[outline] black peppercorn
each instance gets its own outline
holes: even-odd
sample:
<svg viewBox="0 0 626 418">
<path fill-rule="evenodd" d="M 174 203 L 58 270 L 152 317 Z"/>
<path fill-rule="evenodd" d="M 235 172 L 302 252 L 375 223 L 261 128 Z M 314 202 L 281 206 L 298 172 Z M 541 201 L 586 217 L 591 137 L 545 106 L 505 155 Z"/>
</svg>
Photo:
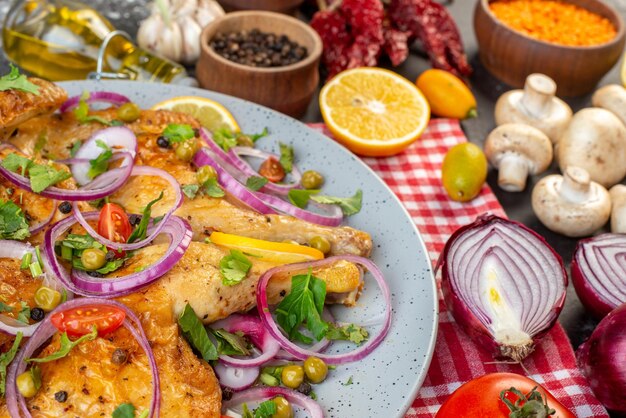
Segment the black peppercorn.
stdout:
<svg viewBox="0 0 626 418">
<path fill-rule="evenodd" d="M 42 308 L 37 307 L 30 309 L 30 316 L 32 320 L 38 322 L 44 319 L 45 315 L 45 313 Z"/>
<path fill-rule="evenodd" d="M 226 387 L 222 387 L 222 399 L 223 401 L 227 401 L 231 399 L 233 395 L 233 390 L 230 390 L 232 389 Z"/>
<path fill-rule="evenodd" d="M 59 211 L 64 214 L 68 214 L 72 211 L 72 207 L 71 203 L 67 201 L 63 201 L 59 206 Z"/>
<path fill-rule="evenodd" d="M 116 252 L 111 250 L 108 250 L 106 254 L 105 259 L 108 262 L 113 261 L 116 257 Z"/>
<path fill-rule="evenodd" d="M 118 348 L 113 351 L 111 360 L 113 364 L 120 365 L 126 363 L 128 359 L 128 355 L 126 351 L 122 349 Z"/>
<path fill-rule="evenodd" d="M 59 391 L 54 394 L 54 396 L 55 400 L 60 403 L 62 403 L 66 402 L 68 397 L 68 393 L 65 391 Z"/>
<path fill-rule="evenodd" d="M 170 141 L 166 138 L 163 136 L 159 136 L 157 139 L 157 145 L 162 148 L 170 148 Z"/>
<path fill-rule="evenodd" d="M 297 391 L 303 394 L 308 396 L 311 392 L 312 389 L 310 384 L 308 382 L 304 381 L 298 386 Z"/>
<path fill-rule="evenodd" d="M 97 278 L 103 278 L 104 276 L 103 274 L 96 271 L 86 271 L 86 274 L 92 277 Z"/>
<path fill-rule="evenodd" d="M 141 215 L 135 214 L 131 214 L 129 217 L 129 222 L 131 226 L 134 226 L 138 225 L 141 221 Z"/>
</svg>

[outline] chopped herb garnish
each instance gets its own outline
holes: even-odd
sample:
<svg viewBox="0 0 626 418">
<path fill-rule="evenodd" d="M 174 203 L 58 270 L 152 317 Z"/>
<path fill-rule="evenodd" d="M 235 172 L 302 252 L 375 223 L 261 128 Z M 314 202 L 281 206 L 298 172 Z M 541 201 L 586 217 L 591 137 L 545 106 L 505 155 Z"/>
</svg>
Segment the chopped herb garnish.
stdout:
<svg viewBox="0 0 626 418">
<path fill-rule="evenodd" d="M 82 141 L 78 140 L 74 142 L 70 150 L 70 156 L 73 158 L 81 147 L 82 147 Z"/>
<path fill-rule="evenodd" d="M 220 198 L 225 196 L 225 192 L 218 183 L 217 178 L 213 178 L 206 181 L 203 185 L 204 192 L 209 196 L 216 198 Z"/>
<path fill-rule="evenodd" d="M 0 200 L 0 238 L 5 239 L 22 240 L 30 236 L 29 225 L 21 208 L 11 201 L 4 201 Z"/>
<path fill-rule="evenodd" d="M 15 339 L 11 348 L 6 352 L 0 354 L 0 396 L 4 396 L 6 387 L 6 373 L 8 365 L 10 364 L 17 353 L 23 336 L 23 332 L 17 332 Z"/>
<path fill-rule="evenodd" d="M 353 384 L 353 376 L 350 376 L 346 382 L 341 384 L 344 386 L 348 386 Z"/>
<path fill-rule="evenodd" d="M 43 274 L 43 271 L 41 265 L 36 261 L 34 262 L 32 262 L 29 266 L 30 272 L 32 277 L 34 278 L 38 277 Z"/>
<path fill-rule="evenodd" d="M 13 307 L 10 306 L 1 301 L 0 302 L 0 313 L 3 312 L 11 312 L 13 311 Z"/>
<path fill-rule="evenodd" d="M 189 184 L 187 185 L 183 185 L 181 188 L 184 194 L 190 199 L 194 199 L 199 191 L 200 187 L 198 184 Z"/>
<path fill-rule="evenodd" d="M 257 134 L 242 134 L 233 132 L 230 128 L 226 127 L 222 127 L 212 132 L 212 137 L 214 142 L 218 144 L 224 151 L 228 151 L 239 144 L 237 138 L 241 135 L 250 138 L 254 143 L 259 139 L 268 135 L 268 131 L 266 127 L 261 133 Z"/>
<path fill-rule="evenodd" d="M 277 406 L 272 400 L 268 400 L 259 404 L 259 405 L 254 411 L 253 418 L 272 418 L 277 412 Z"/>
<path fill-rule="evenodd" d="M 369 335 L 368 331 L 361 327 L 354 324 L 349 324 L 337 327 L 337 326 L 331 323 L 329 326 L 328 332 L 326 334 L 326 338 L 330 340 L 341 340 L 350 341 L 355 343 L 360 344 L 368 339 Z"/>
<path fill-rule="evenodd" d="M 46 144 L 48 139 L 47 134 L 47 130 L 45 127 L 44 130 L 39 133 L 37 140 L 34 146 L 34 154 L 40 154 Z"/>
<path fill-rule="evenodd" d="M 293 147 L 287 144 L 279 143 L 280 153 L 280 157 L 279 161 L 281 165 L 286 173 L 291 173 L 293 168 L 294 152 Z"/>
<path fill-rule="evenodd" d="M 25 360 L 26 362 L 43 363 L 54 361 L 67 356 L 72 349 L 80 344 L 85 341 L 94 341 L 98 334 L 97 327 L 94 325 L 91 332 L 82 336 L 75 341 L 71 341 L 68 336 L 65 332 L 60 335 L 60 346 L 58 350 L 50 355 L 43 358 L 30 358 Z"/>
<path fill-rule="evenodd" d="M 354 215 L 360 211 L 362 206 L 362 190 L 358 190 L 353 197 L 343 198 L 328 196 L 311 196 L 311 199 L 319 203 L 324 204 L 335 204 L 339 205 L 345 215 L 348 216 Z"/>
<path fill-rule="evenodd" d="M 17 321 L 21 322 L 25 324 L 29 324 L 30 312 L 30 307 L 25 301 L 21 301 L 20 303 L 21 307 L 19 313 L 18 311 Z"/>
<path fill-rule="evenodd" d="M 15 153 L 11 153 L 6 156 L 2 161 L 1 165 L 8 170 L 20 174 L 25 175 L 26 169 L 27 171 L 32 164 L 33 166 L 33 161 L 25 157 L 19 155 Z"/>
<path fill-rule="evenodd" d="M 311 269 L 307 274 L 292 276 L 291 292 L 281 301 L 276 310 L 276 320 L 278 323 L 288 335 L 291 340 L 297 339 L 299 341 L 310 344 L 313 340 L 299 332 L 301 326 L 306 325 L 307 329 L 311 332 L 318 342 L 326 335 L 328 329 L 328 325 L 321 317 L 326 295 L 326 283 L 322 280 L 312 275 Z"/>
<path fill-rule="evenodd" d="M 79 270 L 88 271 L 82 263 L 81 258 L 82 252 L 87 249 L 94 248 L 107 252 L 108 250 L 105 246 L 101 244 L 89 235 L 68 234 L 65 239 L 57 243 L 57 247 L 60 247 L 60 253 L 62 258 L 72 263 L 72 267 Z M 132 256 L 132 252 L 126 252 L 125 256 L 108 261 L 100 268 L 94 271 L 101 274 L 108 274 L 118 269 L 123 266 L 126 260 Z"/>
<path fill-rule="evenodd" d="M 250 137 L 250 139 L 254 142 L 270 134 L 267 127 L 264 127 L 263 131 L 261 133 L 255 134 L 246 134 L 246 136 Z"/>
<path fill-rule="evenodd" d="M 252 266 L 252 264 L 241 251 L 235 250 L 231 250 L 229 255 L 223 257 L 220 261 L 219 265 L 222 276 L 222 283 L 228 286 L 232 286 L 240 283 L 247 275 Z"/>
<path fill-rule="evenodd" d="M 112 414 L 112 418 L 134 418 L 136 409 L 134 405 L 131 403 L 122 403 L 114 410 Z"/>
<path fill-rule="evenodd" d="M 264 177 L 256 176 L 251 176 L 253 177 L 249 177 L 246 181 L 246 187 L 251 190 L 253 191 L 257 191 L 259 190 L 268 183 L 268 179 Z"/>
<path fill-rule="evenodd" d="M 32 253 L 30 252 L 26 252 L 22 258 L 21 262 L 20 269 L 27 269 L 31 263 L 32 257 Z"/>
<path fill-rule="evenodd" d="M 97 122 L 108 126 L 112 124 L 105 119 L 101 117 L 93 115 L 89 116 L 89 106 L 87 102 L 89 98 L 89 93 L 85 91 L 81 96 L 79 103 L 73 112 L 77 120 L 82 124 L 93 122 Z"/>
<path fill-rule="evenodd" d="M 62 245 L 69 248 L 79 250 L 83 250 L 91 248 L 98 248 L 101 246 L 94 238 L 89 235 L 68 234 L 64 240 L 62 241 Z"/>
<path fill-rule="evenodd" d="M 219 329 L 211 331 L 217 342 L 217 349 L 219 354 L 230 355 L 239 355 L 246 356 L 250 355 L 250 351 L 248 350 L 246 341 L 241 335 L 230 333 L 222 329 Z"/>
<path fill-rule="evenodd" d="M 30 185 L 34 193 L 39 193 L 47 188 L 71 177 L 70 173 L 64 170 L 55 168 L 49 165 L 34 164 L 29 170 Z"/>
<path fill-rule="evenodd" d="M 0 91 L 13 90 L 17 90 L 38 95 L 39 95 L 39 87 L 33 83 L 29 81 L 25 75 L 20 73 L 19 69 L 12 64 L 10 64 L 11 69 L 9 74 L 0 77 Z"/>
<path fill-rule="evenodd" d="M 106 262 L 106 264 L 102 267 L 96 270 L 95 271 L 101 274 L 107 274 L 113 272 L 117 270 L 124 265 L 125 261 L 126 261 L 126 257 L 122 258 L 117 258 L 111 261 Z"/>
<path fill-rule="evenodd" d="M 288 197 L 291 203 L 298 207 L 302 209 L 306 207 L 311 196 L 320 192 L 320 190 L 293 189 L 288 192 Z"/>
<path fill-rule="evenodd" d="M 151 212 L 152 206 L 163 198 L 163 193 L 162 191 L 158 197 L 147 204 L 142 213 L 142 217 L 140 222 L 130 235 L 127 242 L 130 243 L 137 241 L 140 241 L 146 238 L 148 226 L 151 218 Z"/>
<path fill-rule="evenodd" d="M 110 161 L 113 156 L 113 152 L 111 148 L 103 141 L 97 138 L 96 142 L 97 146 L 103 150 L 97 157 L 89 161 L 90 167 L 87 174 L 90 179 L 93 179 L 99 175 L 104 173 L 108 170 L 108 166 Z"/>
<path fill-rule="evenodd" d="M 168 124 L 168 125 L 163 132 L 162 135 L 164 137 L 171 143 L 179 143 L 194 138 L 195 134 L 193 129 L 190 125 L 186 124 Z"/>
<path fill-rule="evenodd" d="M 218 359 L 218 351 L 209 338 L 207 331 L 191 306 L 187 304 L 184 309 L 178 320 L 178 323 L 186 339 L 190 344 L 202 357 L 206 362 Z"/>
</svg>

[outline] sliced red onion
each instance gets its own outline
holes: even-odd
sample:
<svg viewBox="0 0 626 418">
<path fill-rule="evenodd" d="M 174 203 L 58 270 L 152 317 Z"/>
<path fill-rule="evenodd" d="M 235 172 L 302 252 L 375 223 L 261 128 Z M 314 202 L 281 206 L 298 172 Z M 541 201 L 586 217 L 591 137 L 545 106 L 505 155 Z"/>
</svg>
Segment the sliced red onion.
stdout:
<svg viewBox="0 0 626 418">
<path fill-rule="evenodd" d="M 56 212 L 58 206 L 58 202 L 55 200 L 53 200 L 51 210 L 49 214 L 45 219 L 38 223 L 30 226 L 29 229 L 30 234 L 33 235 L 38 233 L 44 229 L 52 220 L 53 219 Z"/>
<path fill-rule="evenodd" d="M 179 217 L 173 216 L 166 221 L 160 221 L 161 233 L 168 235 L 170 239 L 170 244 L 164 255 L 149 267 L 142 271 L 119 278 L 110 279 L 90 277 L 85 271 L 72 270 L 71 276 L 59 262 L 54 251 L 54 246 L 57 241 L 76 221 L 75 216 L 69 216 L 48 229 L 45 234 L 43 248 L 45 256 L 44 261 L 47 270 L 55 274 L 64 286 L 73 292 L 85 296 L 116 297 L 134 292 L 158 279 L 174 267 L 177 262 L 182 258 L 192 239 L 192 230 L 188 223 Z M 89 212 L 84 214 L 85 220 L 94 220 L 99 218 L 99 212 Z M 158 227 L 152 226 L 148 230 L 149 234 Z"/>
<path fill-rule="evenodd" d="M 6 384 L 6 404 L 12 418 L 31 417 L 24 398 L 17 388 L 17 377 L 26 370 L 27 363 L 23 360 L 31 357 L 39 347 L 48 341 L 58 330 L 54 327 L 49 319 L 56 313 L 82 306 L 95 304 L 111 306 L 121 309 L 126 313 L 127 317 L 124 321 L 123 325 L 134 337 L 147 355 L 152 377 L 152 398 L 150 406 L 149 417 L 159 417 L 161 397 L 159 374 L 155 358 L 151 347 L 138 318 L 132 310 L 118 302 L 104 299 L 92 298 L 82 298 L 63 303 L 54 310 L 40 323 L 38 328 L 18 353 L 8 369 Z"/>
<path fill-rule="evenodd" d="M 256 387 L 240 392 L 234 393 L 230 400 L 223 402 L 222 407 L 223 410 L 236 407 L 244 403 L 257 402 L 261 402 L 278 396 L 282 396 L 290 403 L 306 409 L 307 413 L 310 418 L 323 418 L 324 414 L 322 408 L 314 401 L 310 398 L 296 391 L 277 386 L 278 387 Z"/>
<path fill-rule="evenodd" d="M 89 184 L 89 188 L 81 188 L 77 190 L 64 189 L 53 186 L 47 188 L 38 194 L 47 198 L 64 201 L 83 201 L 96 200 L 110 195 L 122 186 L 127 180 L 131 173 L 133 166 L 131 163 L 132 159 L 132 155 L 125 153 L 120 153 L 115 158 L 124 158 L 128 163 L 123 167 L 114 169 L 102 174 Z M 4 177 L 16 186 L 29 192 L 33 192 L 30 184 L 30 180 L 26 177 L 8 170 L 0 165 L 0 175 Z"/>
<path fill-rule="evenodd" d="M 457 322 L 479 345 L 490 351 L 496 356 L 521 361 L 534 350 L 535 341 L 546 333 L 554 324 L 564 304 L 567 285 L 567 275 L 560 257 L 542 237 L 522 224 L 488 214 L 478 217 L 476 221 L 457 230 L 446 243 L 442 256 L 443 267 L 442 276 L 442 288 L 445 302 Z"/>
<path fill-rule="evenodd" d="M 598 319 L 602 318 L 619 305 L 626 302 L 626 234 L 603 234 L 579 241 L 574 254 L 571 266 L 572 280 L 576 291 L 583 305 Z"/>
<path fill-rule="evenodd" d="M 89 104 L 100 102 L 111 104 L 117 106 L 130 102 L 130 99 L 123 95 L 113 92 L 99 91 L 101 92 L 94 92 L 90 93 L 86 101 Z M 60 112 L 64 113 L 73 109 L 79 105 L 82 95 L 78 95 L 67 99 L 60 107 Z"/>
<path fill-rule="evenodd" d="M 260 174 L 251 167 L 246 161 L 241 158 L 242 155 L 259 159 L 266 160 L 270 157 L 274 157 L 276 160 L 280 160 L 280 156 L 254 148 L 248 147 L 234 147 L 229 150 L 230 161 L 234 166 L 238 170 L 245 175 L 245 179 L 251 176 L 259 176 Z M 278 194 L 285 195 L 291 190 L 295 188 L 300 188 L 301 174 L 295 163 L 292 168 L 292 183 L 288 184 L 279 184 L 271 182 L 268 182 L 262 189 L 266 191 Z"/>
<path fill-rule="evenodd" d="M 298 359 L 303 360 L 314 355 L 329 364 L 341 364 L 361 360 L 373 351 L 383 341 L 391 326 L 391 298 L 389 289 L 380 270 L 372 261 L 362 257 L 350 255 L 340 255 L 326 258 L 322 260 L 286 265 L 273 268 L 264 273 L 259 280 L 257 287 L 257 307 L 261 320 L 270 333 L 280 344 L 284 350 Z M 340 260 L 345 260 L 363 266 L 371 273 L 382 292 L 385 302 L 385 315 L 383 324 L 379 332 L 362 345 L 350 352 L 342 354 L 332 354 L 319 353 L 299 346 L 289 340 L 284 334 L 275 321 L 269 308 L 267 297 L 267 286 L 271 278 L 275 274 L 288 271 L 312 269 L 331 264 Z"/>
<path fill-rule="evenodd" d="M 227 171 L 223 167 L 226 163 L 208 148 L 202 148 L 194 155 L 194 163 L 199 167 L 209 165 L 213 167 L 217 173 L 219 183 L 232 195 L 256 211 L 262 214 L 272 214 L 276 213 L 273 209 L 268 206 L 252 191 L 247 188 L 242 184 Z"/>
<path fill-rule="evenodd" d="M 318 205 L 318 207 L 322 207 L 331 213 L 328 215 L 323 215 L 300 208 L 276 196 L 256 191 L 256 194 L 260 199 L 268 205 L 281 212 L 288 214 L 305 221 L 321 225 L 334 227 L 340 225 L 343 219 L 343 214 L 339 206 L 335 205 Z"/>
<path fill-rule="evenodd" d="M 123 152 L 131 154 L 133 161 L 137 153 L 137 140 L 135 134 L 130 129 L 120 126 L 118 127 L 111 127 L 100 130 L 96 132 L 79 148 L 74 157 L 75 162 L 71 167 L 72 174 L 77 183 L 84 186 L 92 181 L 88 174 L 90 167 L 89 160 L 93 160 L 106 151 L 98 145 L 98 141 L 102 141 L 116 153 Z M 125 160 L 121 166 L 127 165 L 129 161 Z M 87 160 L 84 162 L 77 162 L 82 160 Z"/>
<path fill-rule="evenodd" d="M 595 395 L 606 408 L 618 414 L 626 415 L 626 302 L 604 317 L 587 341 L 581 345 L 577 351 L 578 365 L 587 379 Z"/>
<path fill-rule="evenodd" d="M 146 239 L 132 243 L 121 243 L 112 241 L 97 233 L 90 224 L 86 220 L 75 202 L 73 206 L 73 212 L 75 217 L 78 222 L 86 231 L 91 236 L 103 245 L 109 248 L 115 248 L 124 251 L 132 251 L 149 245 L 161 232 L 174 212 L 182 205 L 183 199 L 183 195 L 178 181 L 171 175 L 163 170 L 148 166 L 134 166 L 132 170 L 131 176 L 153 176 L 162 178 L 166 180 L 174 190 L 175 194 L 175 199 L 174 204 L 170 210 L 166 212 L 161 221 L 154 227 L 149 230 Z M 101 178 L 99 177 L 85 187 L 89 188 Z"/>
<path fill-rule="evenodd" d="M 262 355 L 252 358 L 238 358 L 226 355 L 220 355 L 220 360 L 225 364 L 233 367 L 248 368 L 258 367 L 271 360 L 276 356 L 280 349 L 280 344 L 274 339 L 263 325 L 259 317 L 248 315 L 234 314 L 225 319 L 212 324 L 212 329 L 218 329 L 222 328 L 230 333 L 241 332 L 250 338 L 250 339 L 255 346 L 262 350 Z"/>
<path fill-rule="evenodd" d="M 227 365 L 222 362 L 218 362 L 214 367 L 215 372 L 219 379 L 221 385 L 236 391 L 240 391 L 248 388 L 254 384 L 260 373 L 260 367 L 234 367 Z"/>
</svg>

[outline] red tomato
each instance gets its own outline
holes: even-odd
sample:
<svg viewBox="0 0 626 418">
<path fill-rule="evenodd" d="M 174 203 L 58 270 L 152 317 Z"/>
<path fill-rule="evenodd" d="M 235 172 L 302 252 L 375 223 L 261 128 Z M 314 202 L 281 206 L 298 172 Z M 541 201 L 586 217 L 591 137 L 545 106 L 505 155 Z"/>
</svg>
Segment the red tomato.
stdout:
<svg viewBox="0 0 626 418">
<path fill-rule="evenodd" d="M 499 398 L 502 391 L 514 388 L 526 395 L 535 387 L 544 399 L 541 403 L 547 402 L 548 406 L 556 411 L 555 415 L 550 415 L 551 418 L 576 418 L 574 414 L 568 410 L 547 391 L 536 382 L 524 376 L 511 373 L 491 373 L 467 382 L 457 389 L 446 401 L 438 411 L 436 418 L 480 417 L 485 418 L 508 418 L 511 414 L 510 408 Z M 506 392 L 505 397 L 513 404 L 520 398 L 512 392 Z"/>
<path fill-rule="evenodd" d="M 285 175 L 284 169 L 280 163 L 275 157 L 270 157 L 263 162 L 259 169 L 259 174 L 264 177 L 268 180 L 275 183 L 280 181 L 284 179 Z"/>
<path fill-rule="evenodd" d="M 119 205 L 112 203 L 106 203 L 102 208 L 100 214 L 97 229 L 100 235 L 112 241 L 123 243 L 126 243 L 132 232 L 132 228 L 127 215 Z M 124 251 L 120 252 L 113 248 L 108 248 L 111 250 L 116 251 L 116 256 L 121 257 L 125 255 Z"/>
<path fill-rule="evenodd" d="M 118 329 L 125 319 L 126 313 L 122 310 L 116 307 L 105 305 L 98 305 L 94 304 L 70 309 L 53 314 L 50 319 L 52 324 L 61 332 L 65 332 L 70 336 L 80 337 L 91 332 L 94 324 L 97 328 L 99 336 L 103 336 Z"/>
</svg>

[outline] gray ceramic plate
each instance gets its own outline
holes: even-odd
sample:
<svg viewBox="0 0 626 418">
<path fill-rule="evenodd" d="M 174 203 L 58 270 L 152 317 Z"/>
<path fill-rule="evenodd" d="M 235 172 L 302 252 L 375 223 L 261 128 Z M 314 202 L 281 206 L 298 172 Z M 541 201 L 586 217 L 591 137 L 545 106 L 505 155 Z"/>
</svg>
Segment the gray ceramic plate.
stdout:
<svg viewBox="0 0 626 418">
<path fill-rule="evenodd" d="M 314 389 L 327 417 L 347 418 L 354 417 L 402 417 L 409 407 L 424 379 L 433 354 L 437 327 L 437 298 L 430 262 L 423 242 L 412 220 L 397 198 L 372 170 L 342 146 L 293 119 L 266 108 L 238 99 L 204 90 L 172 85 L 117 81 L 82 81 L 60 83 L 72 96 L 87 91 L 109 90 L 123 94 L 145 108 L 165 99 L 183 95 L 202 96 L 218 101 L 232 112 L 244 132 L 255 133 L 268 126 L 270 136 L 259 141 L 259 148 L 277 151 L 277 141 L 293 144 L 295 150 L 296 162 L 302 169 L 316 169 L 325 175 L 324 193 L 337 196 L 351 196 L 358 188 L 363 190 L 363 210 L 347 220 L 347 224 L 371 233 L 374 244 L 372 258 L 382 270 L 391 289 L 393 310 L 392 327 L 384 342 L 371 354 L 360 362 L 339 367 L 331 372 L 328 380 Z M 377 318 L 382 311 L 383 301 L 372 279 L 366 281 L 366 289 L 355 309 L 338 308 L 333 311 L 338 320 L 362 323 L 364 318 Z M 335 351 L 346 349 L 340 346 Z"/>
</svg>

